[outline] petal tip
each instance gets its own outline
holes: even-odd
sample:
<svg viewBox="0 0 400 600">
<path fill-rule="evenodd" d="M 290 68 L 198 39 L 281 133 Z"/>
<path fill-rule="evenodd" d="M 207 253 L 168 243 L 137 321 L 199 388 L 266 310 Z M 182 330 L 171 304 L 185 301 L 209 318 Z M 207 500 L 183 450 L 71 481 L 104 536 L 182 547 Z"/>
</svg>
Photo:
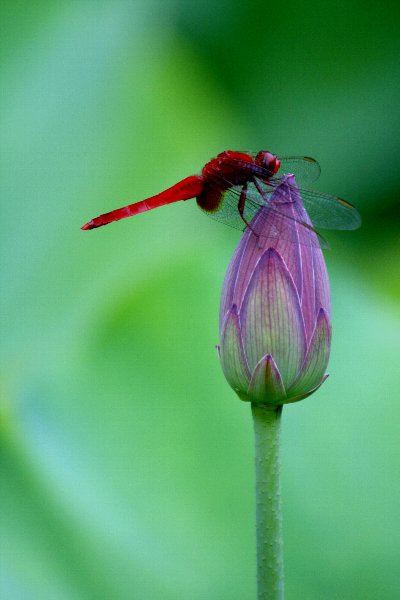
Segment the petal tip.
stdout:
<svg viewBox="0 0 400 600">
<path fill-rule="evenodd" d="M 280 404 L 284 403 L 286 396 L 285 388 L 278 368 L 271 354 L 267 354 L 258 362 L 253 372 L 248 389 L 248 396 L 251 398 L 252 402 L 264 404 Z"/>
</svg>

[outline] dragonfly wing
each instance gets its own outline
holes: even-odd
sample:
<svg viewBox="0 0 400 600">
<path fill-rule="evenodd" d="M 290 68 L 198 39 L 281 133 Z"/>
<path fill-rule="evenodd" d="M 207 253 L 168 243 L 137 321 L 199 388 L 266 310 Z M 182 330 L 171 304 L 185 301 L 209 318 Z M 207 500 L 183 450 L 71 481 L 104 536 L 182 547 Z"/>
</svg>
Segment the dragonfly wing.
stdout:
<svg viewBox="0 0 400 600">
<path fill-rule="evenodd" d="M 321 192 L 299 188 L 299 192 L 301 196 L 304 206 L 314 226 L 318 228 L 340 230 L 354 230 L 361 226 L 361 216 L 355 207 L 343 199 Z"/>
<path fill-rule="evenodd" d="M 319 163 L 313 158 L 305 156 L 285 156 L 281 157 L 278 157 L 280 161 L 280 168 L 277 174 L 277 177 L 281 177 L 285 174 L 294 174 L 298 183 L 303 184 L 311 183 L 317 180 L 321 173 L 321 169 Z"/>
<path fill-rule="evenodd" d="M 217 209 L 212 212 L 206 211 L 209 216 L 232 227 L 242 230 L 246 229 L 245 222 L 249 223 L 254 233 L 261 237 L 279 238 L 285 241 L 320 247 L 328 247 L 327 241 L 315 231 L 307 217 L 296 189 L 284 184 L 278 187 L 274 187 L 258 179 L 247 184 L 247 191 L 243 214 L 244 220 L 240 215 L 238 207 L 240 198 L 243 191 L 243 186 L 234 186 L 221 190 L 221 181 L 216 177 L 210 180 L 211 187 L 221 191 L 221 201 Z M 224 180 L 225 188 L 227 182 Z"/>
<path fill-rule="evenodd" d="M 268 202 L 275 190 L 284 189 L 284 185 L 293 187 L 293 198 L 297 198 L 297 194 L 300 194 L 302 203 L 314 227 L 323 229 L 342 230 L 354 230 L 361 226 L 361 217 L 357 209 L 347 201 L 340 198 L 323 192 L 302 188 L 297 186 L 297 180 L 283 182 L 283 180 L 278 178 L 271 178 L 267 183 L 257 179 L 257 186 L 262 192 L 262 196 Z M 288 194 L 282 194 L 282 200 L 275 193 L 275 210 L 281 210 L 279 204 L 284 204 Z M 256 201 L 255 197 L 252 201 Z"/>
</svg>

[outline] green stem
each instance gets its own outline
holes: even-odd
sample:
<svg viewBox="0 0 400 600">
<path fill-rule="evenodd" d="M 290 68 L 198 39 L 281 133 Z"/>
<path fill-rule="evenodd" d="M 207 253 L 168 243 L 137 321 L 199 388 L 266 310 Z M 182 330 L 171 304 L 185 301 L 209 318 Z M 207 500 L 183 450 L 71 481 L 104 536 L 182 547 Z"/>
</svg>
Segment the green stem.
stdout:
<svg viewBox="0 0 400 600">
<path fill-rule="evenodd" d="M 257 576 L 258 600 L 283 600 L 284 594 L 283 563 L 282 525 L 280 486 L 280 467 L 279 458 L 280 436 L 280 427 L 282 407 L 274 409 L 261 405 L 252 404 L 252 410 L 255 440 L 256 490 L 256 522 L 257 544 Z"/>
</svg>

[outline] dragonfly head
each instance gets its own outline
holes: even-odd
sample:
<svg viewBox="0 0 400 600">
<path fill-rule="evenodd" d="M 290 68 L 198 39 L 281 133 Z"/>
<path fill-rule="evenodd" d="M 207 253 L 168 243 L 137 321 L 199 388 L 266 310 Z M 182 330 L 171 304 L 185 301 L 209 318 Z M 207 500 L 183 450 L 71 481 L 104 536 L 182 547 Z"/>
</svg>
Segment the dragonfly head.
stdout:
<svg viewBox="0 0 400 600">
<path fill-rule="evenodd" d="M 268 151 L 259 151 L 255 158 L 255 163 L 265 169 L 269 172 L 271 176 L 277 173 L 280 167 L 280 161 L 276 155 L 274 155 Z"/>
</svg>

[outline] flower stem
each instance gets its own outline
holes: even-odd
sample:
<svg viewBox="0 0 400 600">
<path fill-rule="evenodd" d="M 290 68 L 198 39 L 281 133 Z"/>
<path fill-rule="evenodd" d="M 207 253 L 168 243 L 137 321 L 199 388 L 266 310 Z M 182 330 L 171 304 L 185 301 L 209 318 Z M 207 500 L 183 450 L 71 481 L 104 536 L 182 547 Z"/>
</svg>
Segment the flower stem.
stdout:
<svg viewBox="0 0 400 600">
<path fill-rule="evenodd" d="M 257 548 L 257 578 L 258 600 L 283 600 L 284 594 L 283 563 L 282 525 L 280 486 L 280 465 L 279 458 L 280 436 L 280 426 L 282 410 L 282 406 L 273 409 L 262 405 L 252 404 L 252 410 L 255 440 L 256 488 L 256 526 Z"/>
</svg>

